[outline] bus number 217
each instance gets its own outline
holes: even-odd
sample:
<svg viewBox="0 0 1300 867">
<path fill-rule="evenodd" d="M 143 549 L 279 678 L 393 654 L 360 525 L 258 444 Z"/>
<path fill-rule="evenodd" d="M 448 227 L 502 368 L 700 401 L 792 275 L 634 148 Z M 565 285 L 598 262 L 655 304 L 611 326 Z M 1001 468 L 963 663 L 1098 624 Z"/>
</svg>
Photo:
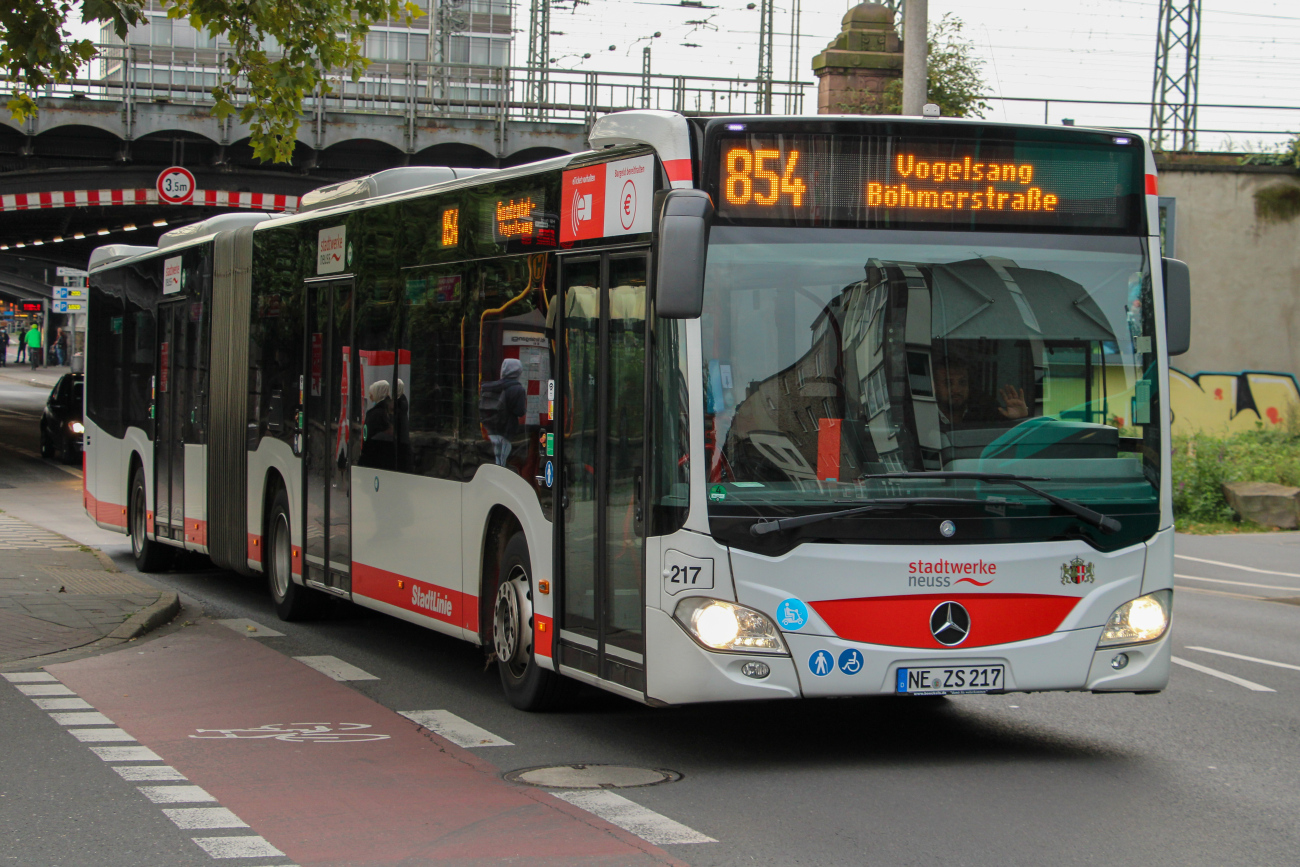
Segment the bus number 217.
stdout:
<svg viewBox="0 0 1300 867">
<path fill-rule="evenodd" d="M 680 565 L 671 565 L 668 567 L 669 571 L 668 583 L 690 586 L 697 586 L 702 569 L 698 566 Z"/>
</svg>

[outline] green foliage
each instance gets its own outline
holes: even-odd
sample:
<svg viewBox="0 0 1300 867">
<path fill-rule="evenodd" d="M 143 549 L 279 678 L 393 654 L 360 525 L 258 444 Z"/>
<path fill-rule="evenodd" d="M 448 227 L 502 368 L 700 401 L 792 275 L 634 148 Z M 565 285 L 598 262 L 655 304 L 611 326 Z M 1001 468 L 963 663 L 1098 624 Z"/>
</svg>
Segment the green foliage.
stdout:
<svg viewBox="0 0 1300 867">
<path fill-rule="evenodd" d="M 332 93 L 329 76 L 358 80 L 370 62 L 363 56 L 364 38 L 371 25 L 386 18 L 408 21 L 425 13 L 404 0 L 162 0 L 169 18 L 188 19 L 195 27 L 225 39 L 233 48 L 225 65 L 229 78 L 213 88 L 215 117 L 234 115 L 250 127 L 253 154 L 263 161 L 288 162 L 292 159 L 304 98 L 316 92 Z M 143 0 L 16 0 L 16 8 L 0 12 L 0 66 L 14 88 L 7 106 L 19 122 L 37 111 L 32 92 L 46 84 L 67 82 L 96 52 L 88 40 L 68 41 L 67 22 L 75 6 L 81 5 L 84 22 L 110 22 L 120 37 L 142 19 Z M 265 50 L 266 45 L 277 45 L 275 55 Z"/>
<path fill-rule="evenodd" d="M 77 70 L 97 54 L 90 40 L 71 40 L 67 27 L 69 17 L 77 5 L 82 6 L 82 19 L 87 23 L 95 21 L 111 23 L 119 36 L 125 37 L 131 25 L 139 22 L 143 16 L 143 0 L 85 0 L 84 4 L 72 0 L 10 0 L 11 6 L 0 6 L 0 73 L 11 86 L 7 106 L 14 120 L 21 123 L 36 112 L 37 108 L 31 93 L 47 85 L 65 83 L 73 79 Z"/>
<path fill-rule="evenodd" d="M 1174 438 L 1172 461 L 1173 506 L 1176 518 L 1181 522 L 1221 523 L 1235 521 L 1237 517 L 1223 496 L 1222 485 L 1226 482 L 1253 481 L 1300 486 L 1300 435 L 1293 413 L 1284 429 L 1260 429 L 1226 438 L 1201 434 Z"/>
<path fill-rule="evenodd" d="M 1254 165 L 1285 166 L 1300 169 L 1300 135 L 1295 135 L 1286 143 L 1275 150 L 1246 154 L 1239 159 L 1240 165 Z"/>
</svg>

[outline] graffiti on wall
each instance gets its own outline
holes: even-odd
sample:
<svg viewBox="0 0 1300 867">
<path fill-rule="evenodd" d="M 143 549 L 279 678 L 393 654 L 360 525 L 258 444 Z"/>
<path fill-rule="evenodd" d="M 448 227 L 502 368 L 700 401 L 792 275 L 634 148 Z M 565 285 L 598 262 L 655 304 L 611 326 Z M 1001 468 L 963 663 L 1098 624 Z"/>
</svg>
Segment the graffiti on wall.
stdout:
<svg viewBox="0 0 1300 867">
<path fill-rule="evenodd" d="M 1250 371 L 1235 373 L 1200 373 L 1191 375 L 1170 368 L 1170 406 L 1172 413 L 1172 430 L 1175 435 L 1197 433 L 1227 435 L 1253 430 L 1261 423 L 1266 427 L 1286 425 L 1288 412 L 1300 410 L 1300 386 L 1294 376 L 1285 373 Z"/>
</svg>

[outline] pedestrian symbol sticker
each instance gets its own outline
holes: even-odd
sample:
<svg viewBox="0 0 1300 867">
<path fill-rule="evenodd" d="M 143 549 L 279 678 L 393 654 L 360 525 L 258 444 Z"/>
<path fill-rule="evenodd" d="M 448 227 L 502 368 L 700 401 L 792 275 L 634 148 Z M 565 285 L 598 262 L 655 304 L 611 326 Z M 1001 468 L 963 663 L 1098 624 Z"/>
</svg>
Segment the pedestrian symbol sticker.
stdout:
<svg viewBox="0 0 1300 867">
<path fill-rule="evenodd" d="M 853 675 L 860 673 L 863 669 L 863 656 L 859 650 L 851 648 L 842 652 L 838 659 L 838 664 L 839 668 L 844 674 Z"/>
<path fill-rule="evenodd" d="M 796 598 L 789 598 L 780 603 L 777 610 L 778 623 L 783 630 L 796 631 L 805 626 L 808 621 L 808 610 L 806 604 Z"/>
<path fill-rule="evenodd" d="M 822 677 L 826 676 L 831 673 L 834 667 L 834 659 L 829 651 L 822 649 L 814 652 L 809 658 L 808 665 L 810 670 L 815 676 Z"/>
</svg>

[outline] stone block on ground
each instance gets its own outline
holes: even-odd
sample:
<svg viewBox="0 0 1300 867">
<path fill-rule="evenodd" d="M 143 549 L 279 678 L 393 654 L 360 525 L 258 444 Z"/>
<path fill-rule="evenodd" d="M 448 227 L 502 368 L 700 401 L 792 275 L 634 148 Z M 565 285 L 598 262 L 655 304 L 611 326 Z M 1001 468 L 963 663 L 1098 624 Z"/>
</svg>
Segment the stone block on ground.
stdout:
<svg viewBox="0 0 1300 867">
<path fill-rule="evenodd" d="M 1235 482 L 1223 484 L 1223 493 L 1229 505 L 1242 520 L 1250 520 L 1265 526 L 1287 529 L 1296 529 L 1300 524 L 1300 488 L 1264 482 Z"/>
</svg>

